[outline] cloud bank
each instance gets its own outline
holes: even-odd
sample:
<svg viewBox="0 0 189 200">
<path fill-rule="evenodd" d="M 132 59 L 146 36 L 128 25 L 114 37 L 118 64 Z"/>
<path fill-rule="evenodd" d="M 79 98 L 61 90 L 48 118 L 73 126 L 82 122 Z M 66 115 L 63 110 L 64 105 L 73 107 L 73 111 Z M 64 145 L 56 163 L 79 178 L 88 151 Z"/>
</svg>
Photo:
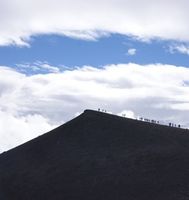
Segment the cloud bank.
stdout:
<svg viewBox="0 0 189 200">
<path fill-rule="evenodd" d="M 22 46 L 23 45 L 28 45 L 31 36 L 35 36 L 41 34 L 58 34 L 78 38 L 90 40 L 94 40 L 100 37 L 105 36 L 111 33 L 115 33 L 132 36 L 142 40 L 147 40 L 155 38 L 178 40 L 185 41 L 189 41 L 189 28 L 188 24 L 189 12 L 189 4 L 188 0 L 157 0 L 131 0 L 78 0 L 77 1 L 71 0 L 54 0 L 53 2 L 50 0 L 14 0 L 0 0 L 0 45 L 7 45 L 14 44 Z"/>
<path fill-rule="evenodd" d="M 115 114 L 128 113 L 130 117 L 144 117 L 159 120 L 166 123 L 170 122 L 178 123 L 183 125 L 189 127 L 188 117 L 189 105 L 189 69 L 184 67 L 178 67 L 170 65 L 155 64 L 143 66 L 131 63 L 129 64 L 122 64 L 105 66 L 99 69 L 91 66 L 85 66 L 71 70 L 66 70 L 62 72 L 51 73 L 53 68 L 49 67 L 49 73 L 32 75 L 28 76 L 20 72 L 14 70 L 8 67 L 0 66 L 0 116 L 1 120 L 0 125 L 0 151 L 7 150 L 55 127 L 74 117 L 87 108 L 92 109 L 96 109 L 101 108 L 106 110 Z"/>
</svg>

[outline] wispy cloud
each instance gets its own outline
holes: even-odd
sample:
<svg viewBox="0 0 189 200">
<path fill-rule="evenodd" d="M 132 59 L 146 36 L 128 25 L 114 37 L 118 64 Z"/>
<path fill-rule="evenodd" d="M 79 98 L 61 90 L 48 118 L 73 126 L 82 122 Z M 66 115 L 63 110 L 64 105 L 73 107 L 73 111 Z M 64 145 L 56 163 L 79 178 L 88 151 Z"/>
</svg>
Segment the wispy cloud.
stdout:
<svg viewBox="0 0 189 200">
<path fill-rule="evenodd" d="M 0 151 L 6 150 L 49 130 L 58 125 L 70 119 L 87 108 L 96 109 L 100 107 L 105 109 L 114 113 L 123 113 L 127 112 L 130 116 L 142 116 L 167 122 L 171 121 L 175 123 L 180 123 L 189 127 L 188 121 L 189 101 L 189 88 L 187 83 L 189 82 L 189 69 L 184 67 L 178 67 L 170 65 L 154 64 L 145 66 L 129 63 L 131 64 L 124 64 L 104 66 L 101 70 L 91 66 L 84 66 L 76 69 L 53 73 L 30 75 L 29 76 L 8 67 L 0 67 L 0 145 Z"/>
<path fill-rule="evenodd" d="M 98 0 L 94 1 L 90 0 L 71 0 L 67 1 L 54 0 L 53 5 L 51 0 L 19 0 L 15 1 L 9 0 L 0 0 L 0 45 L 28 45 L 31 36 L 42 34 L 52 34 L 67 35 L 65 36 L 90 40 L 94 40 L 113 33 L 128 35 L 144 41 L 154 38 L 169 39 L 185 41 L 189 41 L 189 28 L 188 24 L 189 12 L 189 2 L 185 0 L 157 0 L 134 0 L 130 1 L 116 0 Z"/>
<path fill-rule="evenodd" d="M 21 72 L 25 73 L 29 72 L 30 74 L 49 73 L 57 73 L 61 72 L 64 68 L 65 67 L 61 66 L 56 67 L 51 65 L 47 62 L 35 61 L 37 62 L 31 63 L 17 64 L 16 67 L 17 70 Z"/>
<path fill-rule="evenodd" d="M 173 44 L 169 46 L 169 52 L 173 54 L 175 53 L 179 53 L 189 55 L 189 44 Z"/>
</svg>

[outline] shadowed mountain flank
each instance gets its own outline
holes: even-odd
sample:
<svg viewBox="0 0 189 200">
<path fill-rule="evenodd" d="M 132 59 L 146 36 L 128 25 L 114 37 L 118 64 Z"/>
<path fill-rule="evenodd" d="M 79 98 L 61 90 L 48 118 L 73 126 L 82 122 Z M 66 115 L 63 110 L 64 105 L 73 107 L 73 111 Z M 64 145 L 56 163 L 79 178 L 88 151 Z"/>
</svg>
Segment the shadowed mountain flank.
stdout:
<svg viewBox="0 0 189 200">
<path fill-rule="evenodd" d="M 182 200 L 189 199 L 189 131 L 187 130 L 169 127 L 125 118 L 96 111 L 86 110 L 83 114 L 63 125 L 37 138 L 7 152 L 0 155 L 0 199 L 5 200 Z"/>
</svg>

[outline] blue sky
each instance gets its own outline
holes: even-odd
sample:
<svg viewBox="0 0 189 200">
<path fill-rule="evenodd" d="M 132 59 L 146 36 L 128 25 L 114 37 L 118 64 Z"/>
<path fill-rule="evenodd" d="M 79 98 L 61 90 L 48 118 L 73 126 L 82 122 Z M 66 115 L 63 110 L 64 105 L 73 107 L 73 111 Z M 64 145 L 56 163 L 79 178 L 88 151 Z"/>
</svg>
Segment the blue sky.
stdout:
<svg viewBox="0 0 189 200">
<path fill-rule="evenodd" d="M 131 62 L 139 64 L 148 64 L 155 63 L 170 64 L 180 66 L 184 66 L 188 67 L 189 55 L 178 52 L 174 52 L 174 53 L 170 51 L 170 46 L 176 43 L 170 40 L 169 41 L 155 40 L 144 42 L 146 41 L 140 41 L 134 38 L 118 34 L 112 34 L 112 35 L 95 40 L 95 41 L 70 38 L 65 36 L 49 35 L 44 35 L 33 37 L 30 42 L 30 46 L 25 46 L 21 47 L 13 45 L 9 46 L 0 46 L 0 65 L 10 66 L 17 69 L 17 65 L 22 64 L 39 62 L 46 62 L 53 66 L 61 67 L 59 68 L 64 70 L 63 66 L 70 68 L 77 66 L 89 65 L 92 66 L 99 67 L 111 64 L 127 63 Z M 136 53 L 133 55 L 129 55 L 128 52 L 129 49 L 136 49 Z M 30 72 L 29 68 L 28 70 L 29 74 Z"/>
<path fill-rule="evenodd" d="M 78 115 L 86 109 L 96 109 L 101 108 L 118 115 L 126 114 L 126 116 L 134 119 L 142 117 L 157 120 L 164 124 L 172 123 L 179 124 L 184 128 L 189 127 L 188 117 L 189 107 L 189 27 L 188 23 L 189 15 L 189 1 L 185 0 L 83 0 L 52 0 L 26 0 L 0 0 L 0 152 L 7 150 L 42 134 L 64 123 Z"/>
</svg>

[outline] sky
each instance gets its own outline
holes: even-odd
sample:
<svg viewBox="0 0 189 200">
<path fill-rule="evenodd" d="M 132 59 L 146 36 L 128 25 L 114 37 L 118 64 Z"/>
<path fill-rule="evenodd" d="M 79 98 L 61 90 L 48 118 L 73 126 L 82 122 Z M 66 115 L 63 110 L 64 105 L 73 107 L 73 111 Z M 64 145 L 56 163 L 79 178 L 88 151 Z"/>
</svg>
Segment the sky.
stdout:
<svg viewBox="0 0 189 200">
<path fill-rule="evenodd" d="M 98 0 L 94 1 L 90 0 L 53 0 L 0 0 L 0 152 L 6 151 L 51 130 L 77 116 L 86 109 L 105 109 L 109 112 L 119 115 L 123 114 L 134 119 L 142 117 L 158 120 L 163 124 L 173 123 L 180 124 L 184 128 L 189 127 L 188 115 L 189 105 L 189 29 L 188 21 L 189 15 L 189 2 L 185 0 Z"/>
</svg>

